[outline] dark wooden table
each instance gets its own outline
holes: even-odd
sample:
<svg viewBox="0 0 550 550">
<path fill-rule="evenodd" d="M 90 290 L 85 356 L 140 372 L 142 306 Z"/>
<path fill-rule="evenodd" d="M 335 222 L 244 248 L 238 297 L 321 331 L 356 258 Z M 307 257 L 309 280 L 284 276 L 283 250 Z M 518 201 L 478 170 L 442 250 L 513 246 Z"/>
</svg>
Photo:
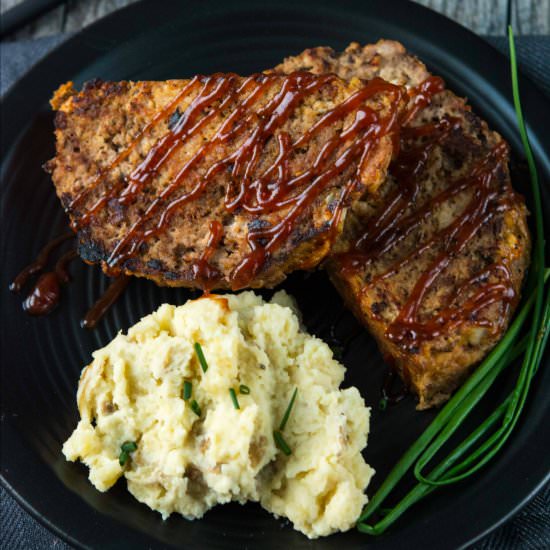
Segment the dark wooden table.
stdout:
<svg viewBox="0 0 550 550">
<path fill-rule="evenodd" d="M 505 35 L 509 2 L 511 21 L 517 35 L 533 35 L 550 34 L 550 0 L 415 0 L 444 14 L 479 34 L 492 35 Z M 28 39 L 66 32 L 76 31 L 112 11 L 132 3 L 137 0 L 69 0 L 63 5 L 9 36 L 8 40 Z M 0 13 L 21 2 L 23 0 L 0 0 Z"/>
</svg>

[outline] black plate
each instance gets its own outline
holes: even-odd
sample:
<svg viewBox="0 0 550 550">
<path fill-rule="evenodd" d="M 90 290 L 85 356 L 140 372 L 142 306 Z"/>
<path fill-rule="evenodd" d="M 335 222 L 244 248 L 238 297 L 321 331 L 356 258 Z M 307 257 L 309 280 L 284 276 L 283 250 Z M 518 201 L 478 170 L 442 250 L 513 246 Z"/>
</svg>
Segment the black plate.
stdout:
<svg viewBox="0 0 550 550">
<path fill-rule="evenodd" d="M 189 548 L 238 548 L 249 547 L 336 548 L 457 547 L 477 539 L 517 510 L 547 479 L 550 432 L 544 422 L 549 413 L 550 369 L 540 371 L 518 430 L 498 458 L 472 481 L 439 493 L 412 510 L 387 534 L 375 539 L 353 532 L 312 542 L 253 505 L 229 505 L 211 510 L 201 521 L 189 522 L 177 516 L 165 521 L 126 493 L 123 481 L 105 495 L 98 492 L 87 482 L 87 468 L 65 462 L 60 447 L 77 422 L 75 395 L 80 370 L 89 361 L 92 350 L 107 343 L 119 329 L 125 329 L 165 301 L 181 304 L 190 295 L 184 291 L 161 289 L 146 281 L 135 280 L 98 329 L 88 332 L 78 325 L 84 312 L 107 284 L 99 269 L 79 264 L 73 267 L 74 283 L 67 288 L 62 304 L 49 318 L 31 318 L 22 313 L 20 299 L 6 291 L 10 280 L 50 238 L 65 230 L 67 222 L 41 164 L 53 155 L 52 116 L 46 102 L 59 83 L 73 79 L 79 86 L 85 79 L 166 79 L 220 71 L 233 71 L 246 74 L 266 68 L 305 48 L 326 43 L 340 50 L 351 41 L 372 42 L 382 37 L 400 40 L 446 80 L 451 88 L 469 97 L 476 110 L 504 135 L 517 153 L 521 152 L 511 100 L 508 61 L 479 38 L 443 17 L 414 4 L 384 0 L 329 3 L 320 1 L 160 2 L 151 0 L 129 7 L 97 23 L 64 44 L 26 75 L 6 96 L 2 114 L 2 292 L 2 480 L 11 492 L 35 517 L 73 544 L 97 547 L 165 547 L 168 543 Z M 343 360 L 348 368 L 347 385 L 357 385 L 373 410 L 372 430 L 366 458 L 378 471 L 368 493 L 375 489 L 395 461 L 433 417 L 433 413 L 415 413 L 411 397 L 383 414 L 376 410 L 384 367 L 372 340 L 362 331 L 348 346 Z M 341 309 L 341 302 L 322 273 L 292 276 L 284 286 L 297 297 L 310 330 L 326 337 L 326 328 Z M 542 95 L 527 81 L 522 81 L 523 102 L 543 183 L 550 179 L 550 107 Z M 359 326 L 346 311 L 339 317 L 338 330 L 349 335 Z M 498 388 L 476 414 L 478 418 L 494 406 L 503 390 Z M 514 184 L 529 197 L 528 189 L 520 176 Z M 546 217 L 550 216 L 550 203 L 545 189 Z"/>
</svg>

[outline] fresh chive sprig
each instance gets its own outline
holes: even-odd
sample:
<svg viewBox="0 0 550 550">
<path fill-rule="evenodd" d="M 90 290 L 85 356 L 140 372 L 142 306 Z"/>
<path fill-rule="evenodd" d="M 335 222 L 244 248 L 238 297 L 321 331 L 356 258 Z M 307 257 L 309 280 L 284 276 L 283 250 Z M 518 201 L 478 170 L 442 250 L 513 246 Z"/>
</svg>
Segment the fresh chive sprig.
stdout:
<svg viewBox="0 0 550 550">
<path fill-rule="evenodd" d="M 289 403 L 281 421 L 279 427 L 279 429 L 274 431 L 273 434 L 274 440 L 276 445 L 285 455 L 289 456 L 292 452 L 290 447 L 284 438 L 282 433 L 285 428 L 290 416 L 298 392 L 298 388 L 296 387 L 293 393 Z"/>
<path fill-rule="evenodd" d="M 192 394 L 192 384 L 191 382 L 186 380 L 185 382 L 184 380 L 183 393 L 183 398 L 186 402 L 187 401 L 191 398 Z"/>
<path fill-rule="evenodd" d="M 119 456 L 119 462 L 120 466 L 124 466 L 130 457 L 130 454 L 137 450 L 137 444 L 133 441 L 126 441 L 120 446 L 121 450 Z"/>
<path fill-rule="evenodd" d="M 544 252 L 545 248 L 542 206 L 536 166 L 530 145 L 521 107 L 516 57 L 513 33 L 509 26 L 509 37 L 512 91 L 520 135 L 529 168 L 534 208 L 536 235 L 532 264 L 533 274 L 527 288 L 527 299 L 504 337 L 466 382 L 441 410 L 434 420 L 397 463 L 363 511 L 357 523 L 358 531 L 372 535 L 381 534 L 414 504 L 441 486 L 456 483 L 474 474 L 489 462 L 502 448 L 512 433 L 526 402 L 532 380 L 539 367 L 550 332 L 550 289 L 545 293 L 544 288 L 550 274 L 550 270 L 544 268 Z M 463 423 L 465 419 L 486 393 L 500 374 L 522 355 L 523 357 L 515 388 L 490 415 L 427 474 L 422 473 L 430 461 Z M 382 508 L 383 502 L 411 468 L 418 482 L 392 509 Z M 365 522 L 376 513 L 383 517 L 373 525 Z M 526 329 L 528 333 L 520 340 L 520 332 Z"/>
<path fill-rule="evenodd" d="M 234 408 L 238 410 L 240 407 L 235 390 L 232 387 L 231 389 L 230 387 L 229 392 Z"/>
<path fill-rule="evenodd" d="M 296 387 L 282 419 L 279 427 L 279 431 L 283 431 L 286 426 L 296 398 L 298 390 L 297 387 Z"/>
<path fill-rule="evenodd" d="M 204 373 L 206 373 L 208 369 L 208 364 L 205 357 L 200 343 L 196 342 L 194 344 L 194 349 L 200 364 L 201 368 L 202 369 Z"/>
<path fill-rule="evenodd" d="M 199 417 L 200 417 L 202 412 L 200 407 L 198 403 L 195 399 L 193 399 L 190 404 L 191 410 Z"/>
<path fill-rule="evenodd" d="M 276 446 L 285 454 L 285 455 L 290 456 L 292 452 L 289 446 L 285 440 L 282 434 L 279 430 L 277 430 L 272 433 L 275 441 Z"/>
</svg>

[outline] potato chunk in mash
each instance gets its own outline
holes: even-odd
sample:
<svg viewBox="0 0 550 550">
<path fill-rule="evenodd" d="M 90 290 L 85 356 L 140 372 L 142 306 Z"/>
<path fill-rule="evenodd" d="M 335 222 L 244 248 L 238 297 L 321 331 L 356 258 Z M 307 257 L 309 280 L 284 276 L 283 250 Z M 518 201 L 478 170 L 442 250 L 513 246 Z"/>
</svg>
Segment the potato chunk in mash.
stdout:
<svg viewBox="0 0 550 550">
<path fill-rule="evenodd" d="M 259 501 L 266 510 L 289 519 L 296 528 L 312 538 L 352 528 L 367 499 L 364 492 L 373 472 L 361 456 L 369 430 L 369 412 L 356 388 L 339 389 L 346 369 L 334 359 L 330 346 L 303 331 L 289 296 L 279 291 L 269 303 L 250 291 L 237 295 L 209 296 L 178 306 L 164 305 L 93 354 L 93 362 L 85 368 L 81 376 L 77 398 L 81 419 L 62 449 L 68 461 L 82 460 L 90 469 L 89 479 L 100 492 L 108 489 L 123 475 L 130 493 L 166 518 L 175 511 L 190 519 L 199 518 L 214 505 L 234 501 Z M 296 387 L 296 399 L 281 434 L 288 448 L 282 450 L 274 438 Z M 201 349 L 206 363 L 200 364 Z"/>
</svg>

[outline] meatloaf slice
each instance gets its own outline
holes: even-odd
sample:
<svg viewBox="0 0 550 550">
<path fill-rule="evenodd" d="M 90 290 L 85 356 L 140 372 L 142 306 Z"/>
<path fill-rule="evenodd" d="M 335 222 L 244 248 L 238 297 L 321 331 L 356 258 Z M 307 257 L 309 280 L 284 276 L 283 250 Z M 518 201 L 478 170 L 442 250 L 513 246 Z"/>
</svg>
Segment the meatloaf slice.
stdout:
<svg viewBox="0 0 550 550">
<path fill-rule="evenodd" d="M 70 82 L 58 88 L 51 103 L 56 112 L 56 156 L 46 165 L 64 207 L 78 235 L 80 256 L 88 263 L 99 263 L 108 275 L 127 274 L 149 278 L 162 285 L 213 288 L 271 287 L 281 282 L 290 271 L 315 267 L 327 254 L 343 226 L 349 206 L 366 192 L 375 193 L 385 176 L 392 154 L 397 120 L 406 105 L 406 90 L 377 79 L 367 83 L 353 78 L 348 83 L 332 75 L 292 74 L 288 76 L 259 74 L 244 78 L 230 73 L 161 82 L 89 82 L 78 92 Z"/>
<path fill-rule="evenodd" d="M 353 42 L 342 54 L 325 47 L 311 49 L 286 60 L 274 70 L 279 73 L 307 70 L 317 74 L 334 73 L 343 79 L 380 77 L 395 84 L 406 86 L 410 94 L 408 119 L 402 133 L 400 156 L 394 161 L 376 199 L 356 202 L 347 218 L 344 231 L 337 244 L 338 251 L 325 262 L 329 275 L 349 306 L 375 337 L 384 356 L 418 397 L 418 408 L 423 409 L 442 404 L 499 340 L 505 331 L 516 306 L 529 259 L 530 245 L 524 200 L 512 190 L 508 166 L 508 148 L 502 137 L 471 111 L 465 100 L 444 89 L 442 80 L 432 76 L 421 62 L 397 42 L 383 40 L 373 45 L 361 46 Z"/>
</svg>

